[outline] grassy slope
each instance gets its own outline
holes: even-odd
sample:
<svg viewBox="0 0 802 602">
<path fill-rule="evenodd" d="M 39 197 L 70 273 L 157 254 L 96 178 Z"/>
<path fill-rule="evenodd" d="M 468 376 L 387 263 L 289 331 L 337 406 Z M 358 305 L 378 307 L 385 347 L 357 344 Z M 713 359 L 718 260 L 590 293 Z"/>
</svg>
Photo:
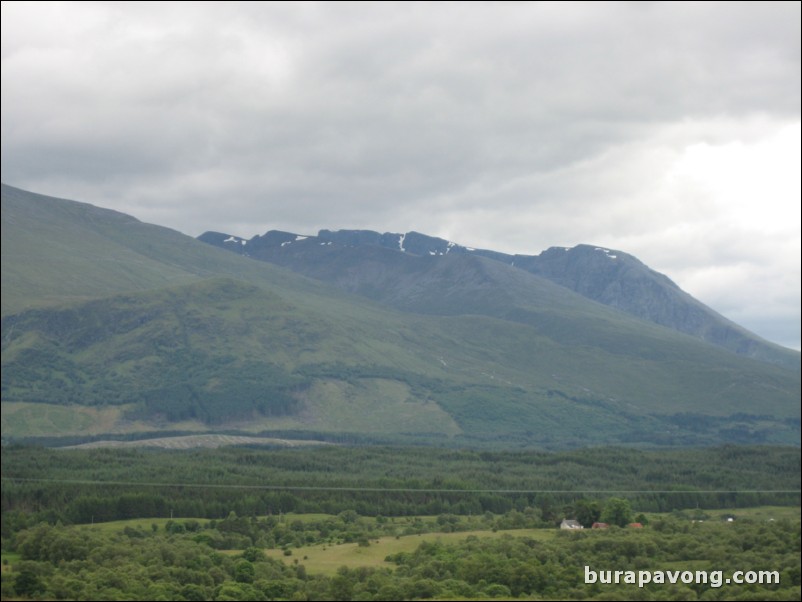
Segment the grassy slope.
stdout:
<svg viewBox="0 0 802 602">
<path fill-rule="evenodd" d="M 148 227 L 132 218 L 115 212 L 98 210 L 90 205 L 54 199 L 25 192 L 2 185 L 2 310 L 4 315 L 26 308 L 62 302 L 73 299 L 86 299 L 117 292 L 139 290 L 192 281 L 192 275 L 180 267 L 152 259 L 125 245 L 117 244 L 107 233 L 130 231 L 139 235 Z"/>
<path fill-rule="evenodd" d="M 212 247 L 168 229 L 143 224 L 127 216 L 83 204 L 32 195 L 3 186 L 3 432 L 17 434 L 23 416 L 27 416 L 23 434 L 48 434 L 54 422 L 32 420 L 31 402 L 94 404 L 159 403 L 174 396 L 169 386 L 191 380 L 192 394 L 219 404 L 243 382 L 265 388 L 273 373 L 253 376 L 254 366 L 270 366 L 277 378 L 305 378 L 292 392 L 297 408 L 285 415 L 236 417 L 230 425 L 254 432 L 265 429 L 322 431 L 435 433 L 521 440 L 551 444 L 654 440 L 655 434 L 679 428 L 653 416 L 686 412 L 722 416 L 739 413 L 768 415 L 761 425 L 751 421 L 749 428 L 764 428 L 775 441 L 794 441 L 794 433 L 777 420 L 799 416 L 799 375 L 730 355 L 691 338 L 648 324 L 502 265 L 477 258 L 464 258 L 441 269 L 470 270 L 515 297 L 508 316 L 424 316 L 393 311 L 264 263 L 255 262 Z M 88 425 L 65 418 L 55 433 L 87 432 Z M 129 416 L 117 420 L 110 431 L 141 430 L 142 424 Z M 176 429 L 174 422 L 152 427 Z M 186 431 L 205 428 L 197 421 Z M 42 307 L 19 314 L 22 307 Z"/>
<path fill-rule="evenodd" d="M 84 203 L 39 195 L 2 184 L 2 316 L 31 308 L 62 304 L 68 301 L 93 299 L 120 293 L 147 290 L 190 283 L 217 276 L 225 276 L 257 284 L 265 288 L 280 287 L 285 295 L 337 295 L 319 284 L 269 265 L 246 261 L 198 242 L 192 238 L 171 229 L 141 222 L 130 216 Z"/>
</svg>

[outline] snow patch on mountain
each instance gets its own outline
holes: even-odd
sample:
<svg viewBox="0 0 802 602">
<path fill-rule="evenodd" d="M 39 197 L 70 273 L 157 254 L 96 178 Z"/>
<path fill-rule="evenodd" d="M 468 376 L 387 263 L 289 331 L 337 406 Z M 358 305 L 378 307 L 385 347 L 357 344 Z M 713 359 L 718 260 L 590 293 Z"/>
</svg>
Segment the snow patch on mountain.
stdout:
<svg viewBox="0 0 802 602">
<path fill-rule="evenodd" d="M 618 255 L 611 254 L 611 250 L 599 247 L 597 247 L 593 250 L 603 252 L 608 258 L 612 259 L 616 259 Z"/>
</svg>

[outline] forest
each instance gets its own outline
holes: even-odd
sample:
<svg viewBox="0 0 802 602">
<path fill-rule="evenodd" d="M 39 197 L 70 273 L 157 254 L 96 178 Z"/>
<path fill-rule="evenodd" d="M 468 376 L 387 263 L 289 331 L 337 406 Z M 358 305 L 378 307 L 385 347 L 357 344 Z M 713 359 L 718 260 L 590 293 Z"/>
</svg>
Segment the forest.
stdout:
<svg viewBox="0 0 802 602">
<path fill-rule="evenodd" d="M 2 453 L 2 503 L 3 599 L 261 600 L 568 599 L 777 600 L 800 599 L 800 456 L 797 448 L 724 446 L 719 448 L 651 451 L 620 448 L 585 449 L 566 452 L 500 452 L 401 447 L 330 446 L 292 449 L 236 448 L 182 451 L 111 449 L 78 450 L 7 446 Z M 614 585 L 584 583 L 584 566 L 600 570 L 719 570 L 728 575 L 738 570 L 775 571 L 780 583 L 741 585 L 684 584 Z M 367 563 L 346 560 L 328 571 L 321 568 L 319 557 L 341 549 L 355 550 Z M 609 522 L 610 528 L 561 531 L 557 525 L 568 517 L 588 527 L 595 521 Z M 787 507 L 774 520 L 748 510 L 757 506 Z"/>
</svg>

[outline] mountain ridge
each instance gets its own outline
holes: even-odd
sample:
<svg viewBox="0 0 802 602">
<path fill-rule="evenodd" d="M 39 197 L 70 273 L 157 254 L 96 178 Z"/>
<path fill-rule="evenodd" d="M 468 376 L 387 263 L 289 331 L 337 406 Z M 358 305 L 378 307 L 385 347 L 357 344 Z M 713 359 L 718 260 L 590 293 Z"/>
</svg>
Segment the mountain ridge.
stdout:
<svg viewBox="0 0 802 602">
<path fill-rule="evenodd" d="M 345 269 L 341 261 L 323 271 L 320 265 L 325 253 L 347 255 L 351 264 L 368 274 L 372 273 L 368 266 L 377 260 L 377 253 L 345 251 L 344 249 L 385 249 L 405 256 L 436 257 L 463 255 L 487 258 L 543 278 L 593 300 L 634 316 L 701 339 L 740 355 L 799 370 L 799 361 L 792 351 L 765 340 L 721 315 L 686 293 L 667 276 L 651 269 L 631 254 L 594 245 L 580 244 L 573 247 L 551 247 L 536 255 L 509 254 L 464 246 L 444 239 L 415 232 L 399 233 L 364 230 L 324 230 L 315 236 L 272 230 L 247 240 L 234 235 L 210 231 L 198 236 L 199 240 L 236 253 L 289 268 L 296 272 L 332 283 L 352 292 L 371 287 L 365 284 L 361 287 L 336 276 L 336 271 Z M 321 246 L 313 264 L 309 261 L 309 246 Z M 403 271 L 398 262 L 385 252 L 384 259 Z"/>
</svg>

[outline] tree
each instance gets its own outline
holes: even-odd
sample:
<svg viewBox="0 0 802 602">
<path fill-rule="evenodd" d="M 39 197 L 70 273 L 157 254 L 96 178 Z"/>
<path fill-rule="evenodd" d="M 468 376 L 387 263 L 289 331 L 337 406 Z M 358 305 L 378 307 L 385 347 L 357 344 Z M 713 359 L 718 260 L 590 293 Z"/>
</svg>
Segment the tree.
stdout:
<svg viewBox="0 0 802 602">
<path fill-rule="evenodd" d="M 238 562 L 235 567 L 235 580 L 240 583 L 252 583 L 255 575 L 255 571 L 252 563 L 243 559 Z"/>
<path fill-rule="evenodd" d="M 606 503 L 603 511 L 601 515 L 601 521 L 623 527 L 632 522 L 632 509 L 629 501 L 622 498 L 609 498 Z"/>
<path fill-rule="evenodd" d="M 592 527 L 593 523 L 598 522 L 602 512 L 601 506 L 598 501 L 585 499 L 584 498 L 575 502 L 574 507 L 574 513 L 576 520 L 586 528 Z"/>
<path fill-rule="evenodd" d="M 330 594 L 334 600 L 351 600 L 353 596 L 354 582 L 352 575 L 347 572 L 340 569 L 337 575 L 333 576 L 329 583 L 329 590 Z"/>
<path fill-rule="evenodd" d="M 215 598 L 219 601 L 258 600 L 263 599 L 261 595 L 254 587 L 246 583 L 234 583 L 227 580 L 219 589 Z"/>
<path fill-rule="evenodd" d="M 252 563 L 260 561 L 265 559 L 265 555 L 262 549 L 255 547 L 249 547 L 244 550 L 242 555 L 244 559 Z"/>
<path fill-rule="evenodd" d="M 28 598 L 34 597 L 45 590 L 35 569 L 31 566 L 26 564 L 18 570 L 14 584 L 14 589 L 17 595 Z"/>
</svg>

